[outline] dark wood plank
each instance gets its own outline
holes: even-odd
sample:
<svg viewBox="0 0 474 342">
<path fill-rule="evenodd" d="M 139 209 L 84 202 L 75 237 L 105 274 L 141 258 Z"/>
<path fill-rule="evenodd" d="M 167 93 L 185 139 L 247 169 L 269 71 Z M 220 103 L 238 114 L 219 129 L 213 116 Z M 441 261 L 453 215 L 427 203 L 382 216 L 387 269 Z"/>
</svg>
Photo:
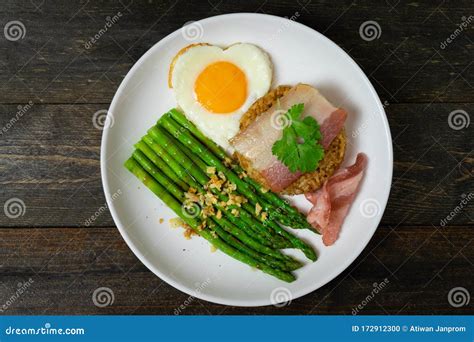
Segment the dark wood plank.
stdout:
<svg viewBox="0 0 474 342">
<path fill-rule="evenodd" d="M 472 102 L 474 95 L 474 75 L 472 71 L 473 31 L 465 29 L 457 33 L 455 39 L 443 49 L 441 45 L 453 34 L 465 17 L 473 13 L 474 5 L 468 0 L 441 3 L 405 1 L 389 2 L 372 1 L 368 2 L 300 1 L 283 0 L 277 1 L 162 1 L 84 1 L 72 3 L 68 1 L 40 2 L 5 0 L 0 7 L 2 28 L 8 21 L 19 20 L 25 25 L 26 36 L 18 41 L 0 40 L 0 103 L 24 103 L 29 101 L 49 103 L 109 103 L 118 85 L 135 61 L 155 43 L 187 22 L 225 13 L 238 12 L 256 12 L 290 17 L 298 14 L 296 20 L 323 33 L 342 47 L 359 63 L 369 76 L 384 100 L 391 102 Z M 371 20 L 377 22 L 381 29 L 380 38 L 370 41 L 363 40 L 358 32 L 362 24 Z M 120 12 L 122 16 L 88 50 L 85 44 L 105 26 L 106 20 Z"/>
<path fill-rule="evenodd" d="M 23 226 L 28 222 L 32 225 L 55 226 L 68 224 L 74 226 L 83 225 L 85 220 L 105 203 L 100 180 L 100 171 L 99 158 L 101 131 L 95 128 L 92 122 L 92 115 L 103 106 L 74 106 L 70 105 L 52 106 L 33 105 L 2 137 L 0 160 L 2 192 L 2 203 L 13 197 L 23 200 L 27 210 L 24 216 L 9 221 L 3 221 L 8 218 L 2 214 L 2 220 L 6 225 Z M 2 106 L 1 122 L 6 128 L 12 118 L 16 117 L 17 106 Z M 100 224 L 107 222 L 110 226 L 111 218 L 107 213 L 107 218 L 98 218 Z"/>
<path fill-rule="evenodd" d="M 0 226 L 38 227 L 84 226 L 84 221 L 105 204 L 100 177 L 99 155 L 101 134 L 92 124 L 92 116 L 98 110 L 105 108 L 101 105 L 34 105 L 2 136 L 0 151 L 0 181 L 1 187 L 0 202 L 1 206 L 9 199 L 14 197 L 22 199 L 27 207 L 25 215 L 15 219 L 0 215 Z M 447 122 L 449 113 L 459 108 L 472 113 L 473 104 L 390 104 L 386 109 L 388 114 L 394 142 L 395 164 L 393 184 L 389 203 L 382 221 L 384 225 L 440 224 L 473 190 L 474 157 L 472 153 L 474 134 L 472 126 L 459 130 L 452 130 Z M 468 201 L 449 224 L 473 224 L 473 201 Z M 18 109 L 12 105 L 2 105 L 0 116 L 0 125 L 6 127 Z M 110 226 L 114 223 L 107 211 L 93 223 L 97 226 Z"/>
<path fill-rule="evenodd" d="M 474 233 L 472 227 L 412 227 L 400 226 L 393 230 L 380 228 L 359 258 L 343 273 L 324 287 L 282 308 L 273 307 L 253 308 L 223 307 L 192 298 L 172 288 L 150 272 L 134 257 L 115 228 L 91 229 L 80 228 L 14 229 L 0 229 L 0 256 L 1 264 L 0 273 L 3 285 L 0 289 L 0 303 L 7 302 L 19 285 L 33 279 L 24 292 L 3 313 L 12 314 L 174 314 L 176 308 L 187 302 L 182 314 L 349 314 L 371 294 L 375 284 L 386 284 L 357 314 L 463 314 L 472 313 L 472 304 L 458 308 L 451 307 L 446 296 L 453 287 L 465 287 L 472 295 L 474 251 L 473 245 Z M 96 307 L 92 301 L 92 294 L 98 287 L 107 287 L 113 290 L 115 300 L 112 305 L 104 308 Z"/>
</svg>

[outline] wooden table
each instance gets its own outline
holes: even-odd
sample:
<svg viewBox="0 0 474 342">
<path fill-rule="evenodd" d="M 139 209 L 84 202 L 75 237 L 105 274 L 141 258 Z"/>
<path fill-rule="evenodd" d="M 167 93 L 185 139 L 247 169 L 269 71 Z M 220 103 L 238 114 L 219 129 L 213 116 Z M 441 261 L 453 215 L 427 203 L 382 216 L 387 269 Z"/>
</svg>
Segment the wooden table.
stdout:
<svg viewBox="0 0 474 342">
<path fill-rule="evenodd" d="M 472 301 L 457 308 L 447 298 L 451 289 L 461 287 L 474 296 L 474 209 L 473 155 L 474 124 L 466 125 L 474 116 L 473 28 L 459 29 L 463 22 L 472 27 L 474 7 L 471 0 L 422 2 L 418 1 L 232 1 L 75 1 L 3 0 L 0 6 L 2 28 L 16 24 L 21 34 L 10 31 L 0 38 L 0 123 L 1 127 L 0 162 L 1 205 L 19 203 L 20 212 L 11 211 L 0 216 L 0 306 L 4 314 L 173 314 L 176 308 L 186 302 L 185 314 L 350 314 L 361 304 L 360 314 L 465 314 L 473 312 Z M 242 308 L 222 306 L 191 298 L 163 282 L 138 261 L 124 242 L 106 209 L 100 176 L 99 159 L 101 132 L 92 125 L 92 114 L 107 108 L 120 82 L 137 59 L 159 40 L 189 21 L 230 12 L 256 12 L 290 17 L 298 13 L 296 20 L 321 32 L 347 51 L 368 75 L 385 105 L 392 133 L 395 158 L 393 185 L 388 205 L 377 232 L 363 252 L 347 270 L 324 287 L 283 307 Z M 101 308 L 93 304 L 92 294 L 99 286 L 113 289 L 114 304 Z M 368 21 L 374 21 L 380 28 L 378 38 L 361 35 L 358 29 Z M 119 19 L 89 47 L 88 42 L 119 12 Z M 105 211 L 87 228 L 83 222 L 98 211 Z M 372 298 L 367 298 L 384 279 L 389 283 Z M 16 296 L 19 287 L 26 289 Z"/>
</svg>

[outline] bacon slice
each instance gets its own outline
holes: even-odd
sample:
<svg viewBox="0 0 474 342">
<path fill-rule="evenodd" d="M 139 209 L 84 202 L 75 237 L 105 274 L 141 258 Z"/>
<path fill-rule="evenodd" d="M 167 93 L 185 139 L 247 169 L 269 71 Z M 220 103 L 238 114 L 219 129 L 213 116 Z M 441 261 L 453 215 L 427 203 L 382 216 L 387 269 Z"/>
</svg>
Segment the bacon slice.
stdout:
<svg viewBox="0 0 474 342">
<path fill-rule="evenodd" d="M 271 150 L 274 143 L 281 138 L 282 130 L 275 122 L 275 112 L 286 112 L 292 105 L 302 103 L 304 104 L 304 109 L 303 116 L 311 116 L 315 118 L 320 125 L 322 136 L 322 147 L 327 148 L 343 127 L 347 114 L 343 109 L 339 109 L 335 107 L 314 88 L 308 85 L 303 84 L 299 84 L 294 87 L 267 111 L 263 113 L 251 124 L 232 139 L 231 143 L 235 150 L 251 162 L 254 169 L 260 172 L 267 182 L 267 185 L 274 191 L 278 192 L 283 190 L 301 176 L 301 173 L 293 173 L 273 155 Z"/>
<path fill-rule="evenodd" d="M 357 193 L 361 179 L 362 179 L 367 162 L 367 158 L 365 154 L 359 153 L 354 164 L 346 168 L 339 170 L 325 182 L 322 188 L 312 193 L 305 194 L 306 197 L 313 205 L 308 214 L 307 219 L 310 224 L 322 234 L 323 243 L 327 246 L 334 244 L 338 237 L 342 224 Z"/>
</svg>

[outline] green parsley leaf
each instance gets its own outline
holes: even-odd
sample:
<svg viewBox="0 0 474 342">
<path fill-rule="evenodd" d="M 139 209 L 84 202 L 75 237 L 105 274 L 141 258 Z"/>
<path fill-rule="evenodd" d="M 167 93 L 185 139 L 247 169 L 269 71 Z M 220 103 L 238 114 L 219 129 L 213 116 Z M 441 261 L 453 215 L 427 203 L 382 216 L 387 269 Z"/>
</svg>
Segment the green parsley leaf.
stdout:
<svg viewBox="0 0 474 342">
<path fill-rule="evenodd" d="M 324 156 L 324 150 L 320 143 L 322 136 L 320 131 L 320 127 L 316 120 L 312 117 L 308 116 L 303 119 L 300 118 L 304 109 L 304 104 L 295 104 L 284 115 L 290 124 L 283 129 L 282 138 L 274 143 L 272 147 L 272 152 L 282 163 L 288 167 L 291 172 L 301 171 L 302 173 L 315 171 L 319 163 Z"/>
</svg>

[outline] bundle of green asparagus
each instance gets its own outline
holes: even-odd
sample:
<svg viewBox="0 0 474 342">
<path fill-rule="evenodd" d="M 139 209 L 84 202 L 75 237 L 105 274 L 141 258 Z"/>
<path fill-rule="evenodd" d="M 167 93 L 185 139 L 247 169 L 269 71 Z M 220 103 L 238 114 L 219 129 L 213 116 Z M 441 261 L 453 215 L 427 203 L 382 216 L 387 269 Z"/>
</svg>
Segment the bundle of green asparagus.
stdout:
<svg viewBox="0 0 474 342">
<path fill-rule="evenodd" d="M 249 177 L 240 166 L 227 156 L 224 150 L 203 134 L 176 108 L 163 115 L 159 120 L 135 146 L 135 150 L 132 155 L 125 163 L 125 167 L 130 171 L 169 207 L 197 234 L 207 240 L 219 250 L 240 261 L 287 282 L 296 280 L 291 272 L 302 266 L 301 262 L 281 252 L 280 249 L 295 248 L 301 250 L 308 259 L 315 261 L 317 257 L 313 249 L 304 242 L 280 226 L 279 224 L 294 228 L 310 228 L 304 216 L 276 194 L 266 189 Z"/>
</svg>

